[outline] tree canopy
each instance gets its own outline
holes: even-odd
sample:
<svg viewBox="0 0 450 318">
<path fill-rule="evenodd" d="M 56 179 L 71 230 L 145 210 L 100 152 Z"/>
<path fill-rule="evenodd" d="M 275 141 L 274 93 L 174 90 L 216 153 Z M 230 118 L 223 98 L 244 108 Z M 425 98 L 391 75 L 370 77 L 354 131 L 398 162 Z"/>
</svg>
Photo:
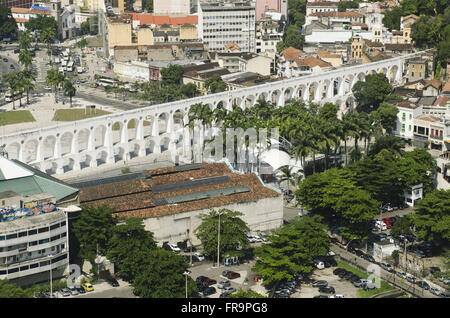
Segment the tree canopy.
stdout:
<svg viewBox="0 0 450 318">
<path fill-rule="evenodd" d="M 18 28 L 17 24 L 11 13 L 11 9 L 7 7 L 2 4 L 0 4 L 0 36 L 3 37 L 10 37 L 13 33 L 17 32 Z"/>
<path fill-rule="evenodd" d="M 392 91 L 393 88 L 385 74 L 378 73 L 376 74 L 370 74 L 365 77 L 365 81 L 359 81 L 353 86 L 352 91 L 356 100 L 358 104 L 358 108 L 364 111 L 369 112 L 378 108 L 378 107 Z"/>
</svg>

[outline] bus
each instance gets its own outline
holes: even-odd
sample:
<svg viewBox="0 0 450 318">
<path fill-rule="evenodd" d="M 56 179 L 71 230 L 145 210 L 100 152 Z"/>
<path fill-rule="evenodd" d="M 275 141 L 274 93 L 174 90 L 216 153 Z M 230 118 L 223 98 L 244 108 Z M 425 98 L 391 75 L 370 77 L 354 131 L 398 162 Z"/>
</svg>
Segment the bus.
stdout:
<svg viewBox="0 0 450 318">
<path fill-rule="evenodd" d="M 67 68 L 65 69 L 69 72 L 72 72 L 73 71 L 73 67 L 74 63 L 73 61 L 69 61 L 67 64 Z"/>
<path fill-rule="evenodd" d="M 110 79 L 103 78 L 99 79 L 97 84 L 102 86 L 104 87 L 109 86 L 113 86 L 117 83 L 115 81 L 111 79 Z"/>
</svg>

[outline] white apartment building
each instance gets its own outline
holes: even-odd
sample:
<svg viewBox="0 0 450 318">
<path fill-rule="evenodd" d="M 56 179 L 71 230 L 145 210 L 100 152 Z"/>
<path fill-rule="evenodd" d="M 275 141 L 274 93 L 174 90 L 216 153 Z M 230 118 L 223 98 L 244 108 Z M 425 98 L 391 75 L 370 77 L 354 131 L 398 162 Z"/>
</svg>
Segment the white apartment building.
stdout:
<svg viewBox="0 0 450 318">
<path fill-rule="evenodd" d="M 153 13 L 156 15 L 169 15 L 173 16 L 177 15 L 181 15 L 185 16 L 190 14 L 190 6 L 191 0 L 153 0 Z"/>
<path fill-rule="evenodd" d="M 311 14 L 311 13 L 320 12 L 338 12 L 338 8 L 339 2 L 325 1 L 308 1 L 306 5 L 306 14 L 307 16 Z"/>
<path fill-rule="evenodd" d="M 201 2 L 198 11 L 198 34 L 204 43 L 208 45 L 209 51 L 213 51 L 224 52 L 226 44 L 231 42 L 235 43 L 241 48 L 242 52 L 256 52 L 255 39 L 256 32 L 255 3 L 248 1 L 246 2 Z"/>
<path fill-rule="evenodd" d="M 395 128 L 394 134 L 409 140 L 414 140 L 414 118 L 416 118 L 422 114 L 422 108 L 415 104 L 408 101 L 402 101 L 395 104 L 399 111 L 397 114 L 396 130 Z"/>
</svg>

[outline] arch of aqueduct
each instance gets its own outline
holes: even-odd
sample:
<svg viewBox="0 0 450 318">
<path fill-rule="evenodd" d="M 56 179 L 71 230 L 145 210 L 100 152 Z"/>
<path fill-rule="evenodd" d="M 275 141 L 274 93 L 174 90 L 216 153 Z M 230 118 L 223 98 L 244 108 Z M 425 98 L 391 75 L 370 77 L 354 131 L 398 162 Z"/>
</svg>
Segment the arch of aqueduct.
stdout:
<svg viewBox="0 0 450 318">
<path fill-rule="evenodd" d="M 401 82 L 406 61 L 422 53 L 420 52 L 376 62 L 348 67 L 344 67 L 327 72 L 283 80 L 275 82 L 208 95 L 116 113 L 84 120 L 54 125 L 7 135 L 2 137 L 2 144 L 11 159 L 17 159 L 49 173 L 61 174 L 71 170 L 76 171 L 89 167 L 96 167 L 104 163 L 110 163 L 139 156 L 156 155 L 169 151 L 171 155 L 177 154 L 189 160 L 191 156 L 191 138 L 189 128 L 185 127 L 188 121 L 188 113 L 190 106 L 201 102 L 209 105 L 213 110 L 221 101 L 226 109 L 231 109 L 234 103 L 243 109 L 252 106 L 262 97 L 282 107 L 287 99 L 296 98 L 320 103 L 333 102 L 341 106 L 340 112 L 344 112 L 351 108 L 354 100 L 351 91 L 354 84 L 370 73 L 384 73 L 394 85 Z"/>
</svg>

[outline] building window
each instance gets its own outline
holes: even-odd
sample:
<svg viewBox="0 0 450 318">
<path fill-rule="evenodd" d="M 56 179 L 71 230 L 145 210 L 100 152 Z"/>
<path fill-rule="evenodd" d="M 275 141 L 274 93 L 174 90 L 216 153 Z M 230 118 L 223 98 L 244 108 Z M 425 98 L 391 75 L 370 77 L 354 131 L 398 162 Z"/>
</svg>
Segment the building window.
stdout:
<svg viewBox="0 0 450 318">
<path fill-rule="evenodd" d="M 405 124 L 402 124 L 401 132 L 402 131 L 404 134 L 405 130 Z"/>
</svg>

